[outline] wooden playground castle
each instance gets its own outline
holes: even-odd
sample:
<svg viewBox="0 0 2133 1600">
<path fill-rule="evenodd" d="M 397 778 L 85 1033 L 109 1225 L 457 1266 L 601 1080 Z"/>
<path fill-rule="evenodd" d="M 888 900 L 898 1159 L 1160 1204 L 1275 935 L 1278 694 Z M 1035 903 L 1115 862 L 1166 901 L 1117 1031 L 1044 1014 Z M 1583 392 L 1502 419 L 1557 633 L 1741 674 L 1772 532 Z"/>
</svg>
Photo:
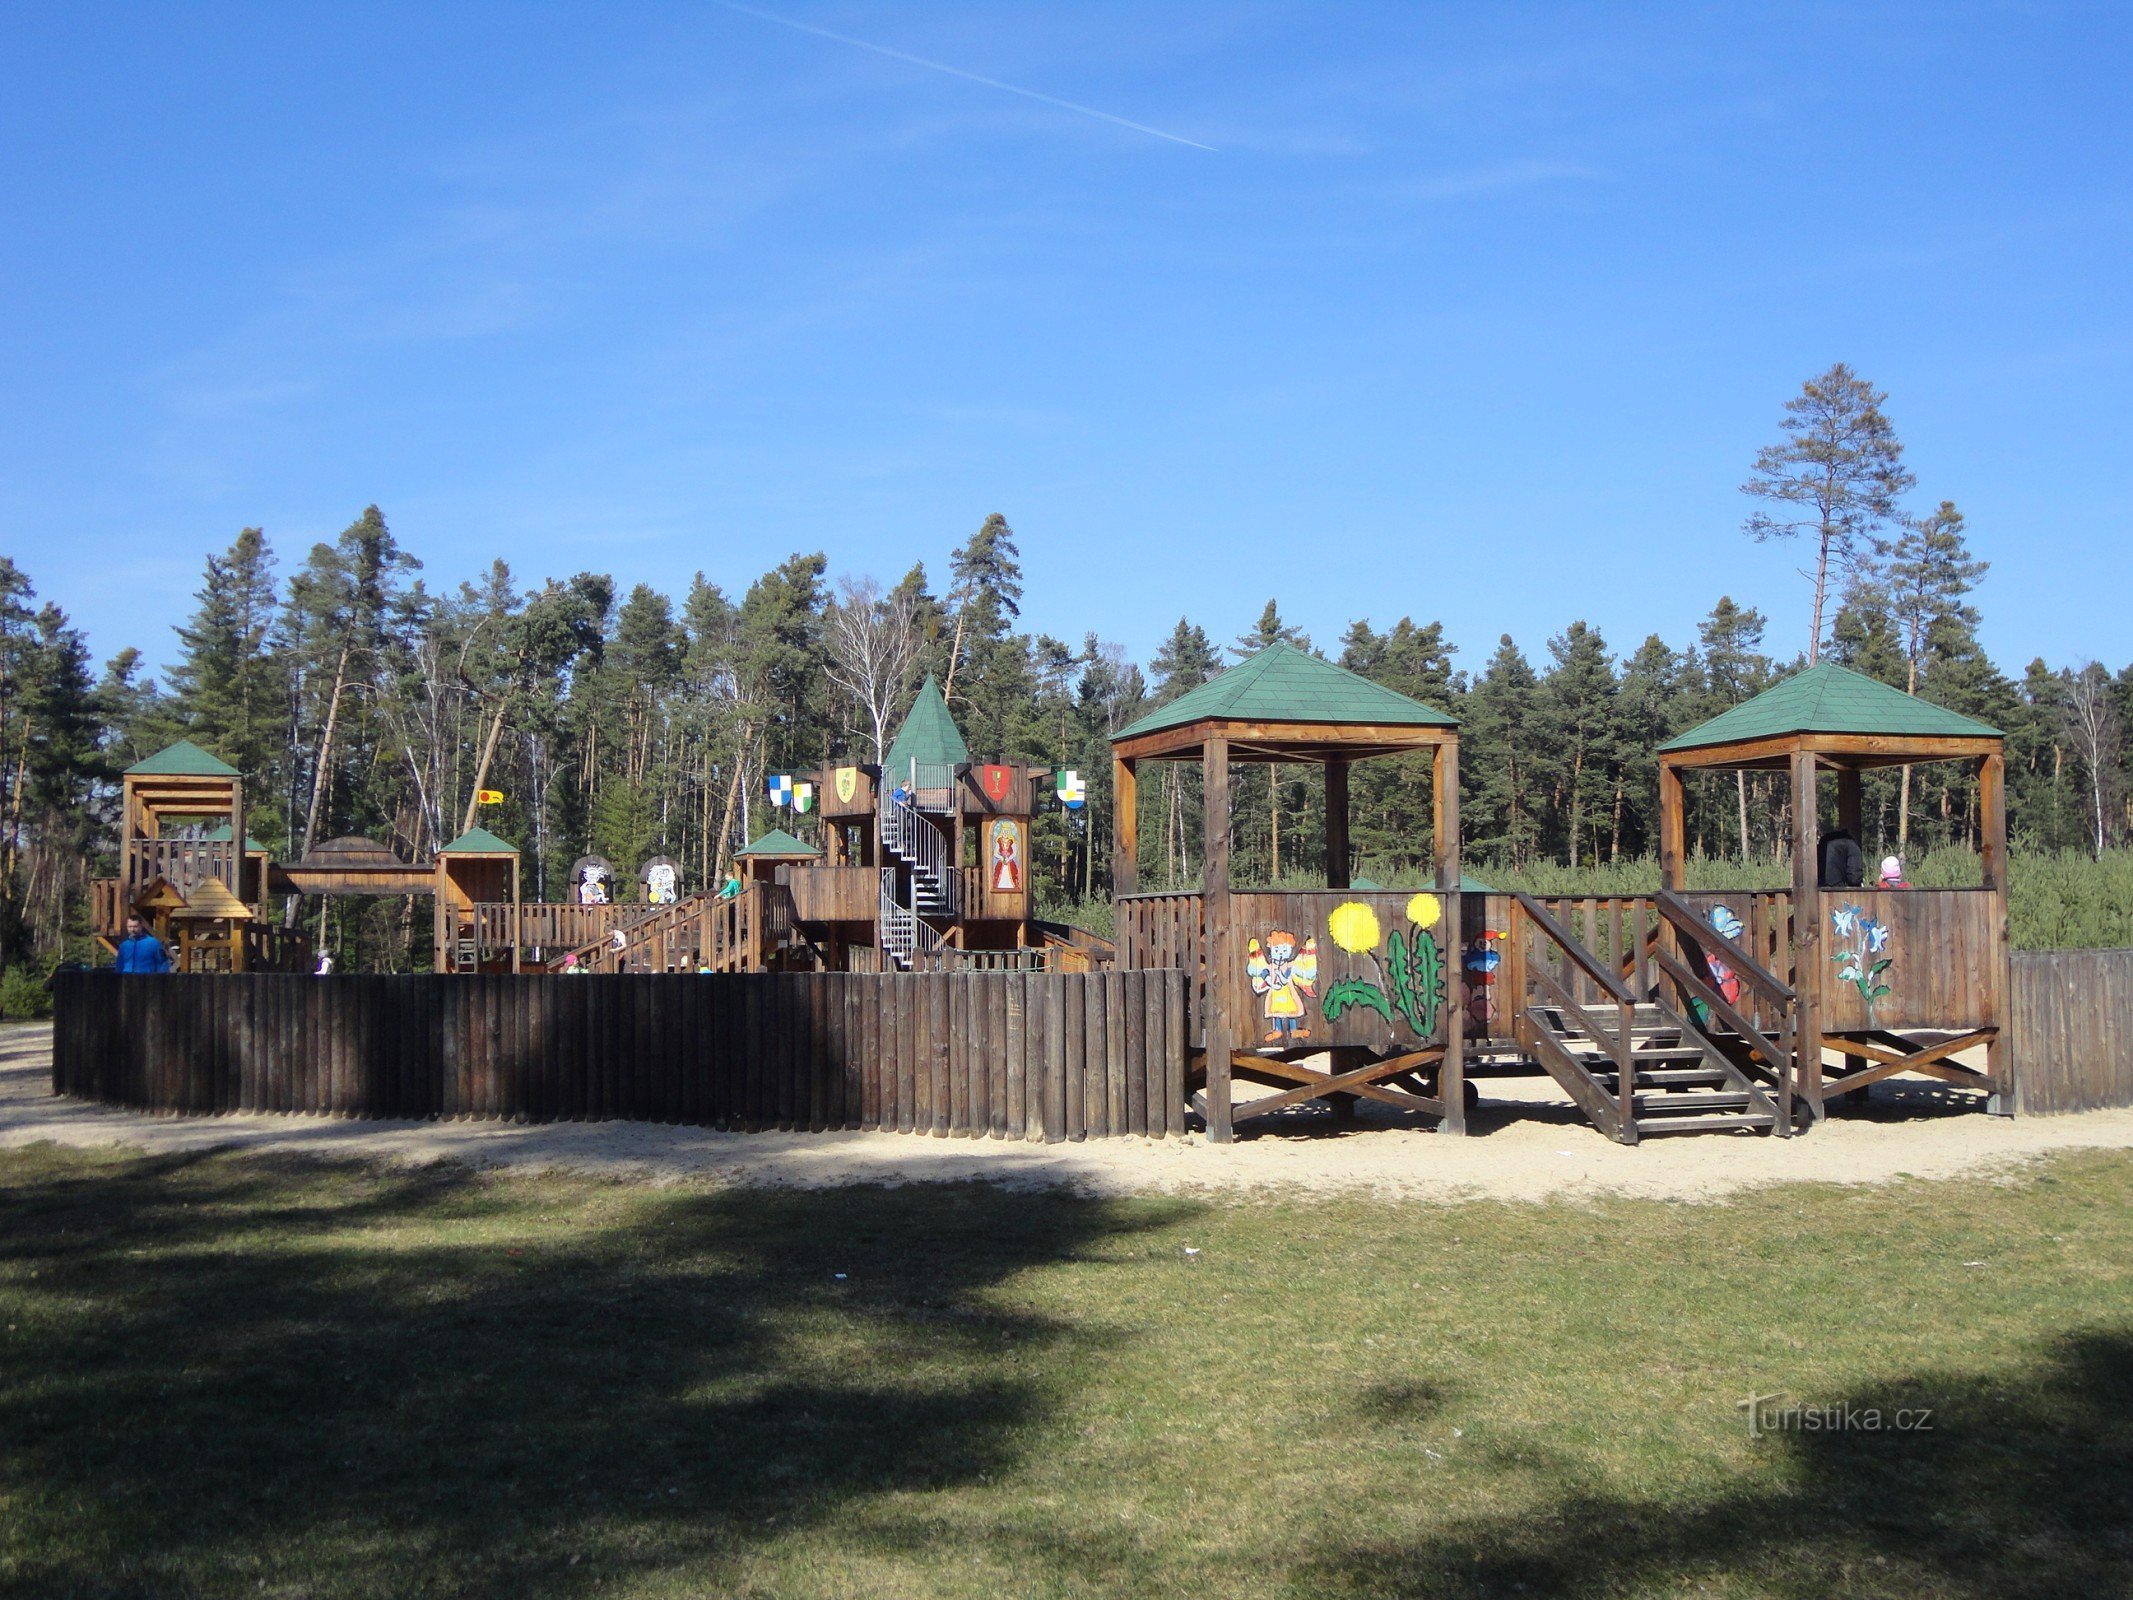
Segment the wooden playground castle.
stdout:
<svg viewBox="0 0 2133 1600">
<path fill-rule="evenodd" d="M 1539 898 L 1493 890 L 1461 875 L 1456 719 L 1289 646 L 1275 644 L 1114 735 L 1116 945 L 1033 920 L 1027 872 L 1030 822 L 1048 769 L 973 761 L 935 685 L 927 683 L 883 763 L 827 766 L 819 775 L 820 846 L 775 828 L 739 854 L 733 882 L 682 894 L 669 873 L 646 903 L 521 901 L 518 851 L 477 828 L 417 865 L 365 840 L 338 840 L 283 866 L 245 841 L 242 776 L 192 745 L 172 746 L 126 773 L 120 876 L 96 884 L 97 932 L 111 939 L 131 910 L 170 933 L 183 971 L 303 970 L 301 943 L 271 927 L 269 897 L 290 893 L 430 893 L 439 973 L 532 980 L 587 973 L 761 975 L 785 987 L 702 990 L 744 1010 L 747 1039 L 779 1038 L 782 1016 L 812 1040 L 816 1071 L 883 1072 L 923 1103 L 929 1089 L 864 1058 L 873 1047 L 928 1061 L 928 1016 L 942 1026 L 938 1131 L 1178 1131 L 1187 1101 L 1213 1139 L 1309 1101 L 1374 1102 L 1465 1132 L 1477 1076 L 1543 1071 L 1612 1139 L 1713 1131 L 1789 1134 L 1821 1118 L 1832 1100 L 1902 1072 L 1978 1093 L 1988 1110 L 2011 1112 L 2004 752 L 1999 732 L 1832 665 L 1816 665 L 1660 748 L 1662 886 L 1651 896 Z M 1930 890 L 1825 885 L 1818 876 L 1823 818 L 1859 833 L 1863 772 L 1942 760 L 1974 771 L 1981 823 L 1980 887 Z M 1744 770 L 1788 776 L 1791 881 L 1724 895 L 1687 890 L 1683 824 L 1687 775 Z M 1274 889 L 1231 882 L 1232 772 L 1239 763 L 1315 764 L 1325 775 L 1324 889 Z M 1428 881 L 1395 891 L 1352 882 L 1348 793 L 1355 762 L 1426 752 L 1432 800 Z M 1184 760 L 1203 768 L 1206 856 L 1198 888 L 1140 892 L 1136 800 L 1142 766 Z M 988 977 L 1046 973 L 1079 982 L 1170 971 L 1181 976 L 1170 1010 L 1078 988 L 1026 992 Z M 1030 1120 L 1008 1101 L 1000 1060 L 1019 1073 L 1058 1072 L 1062 1108 L 1088 1088 L 1087 1111 Z M 536 1053 L 555 1002 L 495 1000 Z M 564 1046 L 610 1025 L 599 1001 L 573 1000 Z M 1105 1077 L 1157 1096 L 1098 1116 Z M 77 1050 L 70 1082 L 102 1082 Z M 127 1084 L 169 1081 L 169 1071 L 144 1065 Z M 451 1029 L 419 1008 L 406 1026 Z M 1042 1034 L 1025 1007 L 1050 1006 Z M 865 985 L 963 984 L 909 991 Z"/>
</svg>

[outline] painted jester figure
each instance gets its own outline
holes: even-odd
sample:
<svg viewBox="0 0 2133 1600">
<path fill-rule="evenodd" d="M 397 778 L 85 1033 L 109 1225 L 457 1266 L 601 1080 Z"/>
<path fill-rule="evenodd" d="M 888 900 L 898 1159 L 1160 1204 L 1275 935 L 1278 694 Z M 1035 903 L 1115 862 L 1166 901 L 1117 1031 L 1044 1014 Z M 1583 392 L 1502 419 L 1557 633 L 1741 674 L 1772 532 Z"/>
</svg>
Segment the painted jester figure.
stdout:
<svg viewBox="0 0 2133 1600">
<path fill-rule="evenodd" d="M 1298 1026 L 1306 1014 L 1304 999 L 1316 994 L 1318 959 L 1315 937 L 1306 938 L 1299 953 L 1294 934 L 1279 929 L 1269 932 L 1264 950 L 1256 937 L 1249 941 L 1246 967 L 1254 993 L 1264 996 L 1264 1011 L 1270 1027 L 1264 1038 L 1267 1044 L 1286 1044 L 1309 1037 L 1309 1029 Z"/>
</svg>

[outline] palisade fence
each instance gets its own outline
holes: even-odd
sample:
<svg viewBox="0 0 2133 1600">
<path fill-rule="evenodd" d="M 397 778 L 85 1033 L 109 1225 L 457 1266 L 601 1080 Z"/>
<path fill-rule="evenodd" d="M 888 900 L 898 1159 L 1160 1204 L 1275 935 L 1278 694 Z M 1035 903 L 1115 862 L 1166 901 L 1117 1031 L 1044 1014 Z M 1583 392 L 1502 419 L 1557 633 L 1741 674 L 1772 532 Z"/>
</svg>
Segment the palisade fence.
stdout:
<svg viewBox="0 0 2133 1600">
<path fill-rule="evenodd" d="M 60 1093 L 171 1113 L 298 1112 L 385 1118 L 471 1118 L 528 1121 L 623 1119 L 741 1129 L 865 1129 L 1048 1141 L 1184 1131 L 1185 976 L 1175 969 L 1082 973 L 1009 972 L 728 974 L 692 976 L 314 976 L 271 974 L 141 977 L 75 971 L 55 977 L 54 1090 Z"/>
<path fill-rule="evenodd" d="M 2053 1113 L 2133 1105 L 2133 949 L 2020 952 L 2013 953 L 2009 1024 L 2015 1076 L 2017 1113 Z"/>
</svg>

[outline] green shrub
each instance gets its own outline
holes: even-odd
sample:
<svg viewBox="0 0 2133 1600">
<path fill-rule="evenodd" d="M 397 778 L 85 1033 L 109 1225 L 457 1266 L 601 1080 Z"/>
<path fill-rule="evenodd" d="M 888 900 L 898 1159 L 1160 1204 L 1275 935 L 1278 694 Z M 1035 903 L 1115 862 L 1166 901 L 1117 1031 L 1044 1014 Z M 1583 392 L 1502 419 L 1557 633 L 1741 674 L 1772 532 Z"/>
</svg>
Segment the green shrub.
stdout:
<svg viewBox="0 0 2133 1600">
<path fill-rule="evenodd" d="M 43 977 L 28 967 L 13 966 L 0 973 L 0 1017 L 9 1020 L 25 1020 L 45 1017 L 50 1014 L 51 1002 Z"/>
</svg>

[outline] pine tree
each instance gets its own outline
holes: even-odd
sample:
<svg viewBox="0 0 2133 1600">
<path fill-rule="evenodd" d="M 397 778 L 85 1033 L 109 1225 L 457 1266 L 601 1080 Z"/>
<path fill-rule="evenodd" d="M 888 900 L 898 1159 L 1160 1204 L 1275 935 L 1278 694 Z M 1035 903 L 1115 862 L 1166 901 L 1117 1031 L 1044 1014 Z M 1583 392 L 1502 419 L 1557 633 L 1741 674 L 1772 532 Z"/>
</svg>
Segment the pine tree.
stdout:
<svg viewBox="0 0 2133 1600">
<path fill-rule="evenodd" d="M 1816 541 L 1814 599 L 1807 661 L 1815 662 L 1822 647 L 1826 600 L 1832 579 L 1846 577 L 1916 480 L 1901 463 L 1903 448 L 1881 407 L 1887 399 L 1840 362 L 1803 386 L 1802 393 L 1787 403 L 1783 440 L 1758 452 L 1753 476 L 1741 489 L 1774 509 L 1757 509 L 1745 522 L 1745 531 L 1758 541 L 1811 535 Z"/>
<path fill-rule="evenodd" d="M 1541 840 L 1540 793 L 1534 770 L 1542 741 L 1539 680 L 1509 634 L 1503 634 L 1486 670 L 1467 695 L 1465 736 L 1462 741 L 1462 818 L 1466 838 L 1475 845 L 1477 857 L 1497 856 L 1515 870 L 1536 858 Z"/>
<path fill-rule="evenodd" d="M 1587 859 L 1584 847 L 1597 818 L 1608 813 L 1622 761 L 1622 739 L 1612 659 L 1600 634 L 1581 620 L 1550 641 L 1551 667 L 1541 683 L 1540 714 L 1555 776 L 1555 813 L 1570 865 L 1577 866 Z"/>
</svg>

